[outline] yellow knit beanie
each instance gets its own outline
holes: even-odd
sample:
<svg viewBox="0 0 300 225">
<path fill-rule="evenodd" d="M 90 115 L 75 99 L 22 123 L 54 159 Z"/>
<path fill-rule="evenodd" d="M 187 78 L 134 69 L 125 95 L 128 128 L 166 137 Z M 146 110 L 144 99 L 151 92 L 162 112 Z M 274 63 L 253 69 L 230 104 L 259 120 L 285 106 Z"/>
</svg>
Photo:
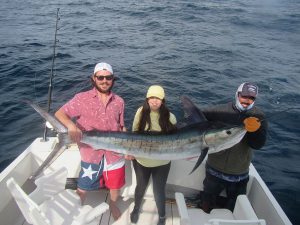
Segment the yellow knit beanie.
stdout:
<svg viewBox="0 0 300 225">
<path fill-rule="evenodd" d="M 152 97 L 156 97 L 162 100 L 165 98 L 165 94 L 164 90 L 161 86 L 157 85 L 154 85 L 150 86 L 147 93 L 146 98 Z"/>
</svg>

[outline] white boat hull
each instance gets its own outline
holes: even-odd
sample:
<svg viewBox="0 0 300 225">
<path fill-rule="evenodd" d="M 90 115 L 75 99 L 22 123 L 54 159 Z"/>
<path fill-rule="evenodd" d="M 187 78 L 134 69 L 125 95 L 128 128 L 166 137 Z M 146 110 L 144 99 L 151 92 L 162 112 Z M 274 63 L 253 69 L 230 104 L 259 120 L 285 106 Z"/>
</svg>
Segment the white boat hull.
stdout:
<svg viewBox="0 0 300 225">
<path fill-rule="evenodd" d="M 0 218 L 1 224 L 9 224 L 14 225 L 19 224 L 23 224 L 24 219 L 6 187 L 6 182 L 8 178 L 12 177 L 28 192 L 33 191 L 34 185 L 28 182 L 28 178 L 36 171 L 43 161 L 51 151 L 57 142 L 57 138 L 51 138 L 46 142 L 42 142 L 41 138 L 37 138 L 32 144 L 9 165 L 0 175 L 0 189 L 1 193 L 0 210 Z M 263 219 L 270 225 L 290 225 L 291 223 L 270 191 L 257 172 L 253 165 L 250 166 L 250 178 L 247 190 L 247 196 L 258 218 Z M 176 191 L 182 192 L 186 195 L 198 192 L 204 187 L 202 183 L 205 175 L 204 163 L 193 173 L 189 175 L 195 163 L 195 160 L 184 160 L 172 161 L 170 173 L 168 179 L 168 184 L 167 188 L 172 194 Z M 75 178 L 78 176 L 80 167 L 80 155 L 76 145 L 69 148 L 51 165 L 43 173 L 48 173 L 64 165 L 68 170 L 68 178 Z M 135 177 L 132 173 L 130 163 L 128 160 L 126 171 L 126 185 L 123 189 L 122 195 L 125 199 L 129 199 L 133 197 L 135 185 Z M 144 198 L 153 199 L 153 195 L 150 184 Z M 117 224 L 122 224 L 119 220 Z M 179 223 L 179 217 L 176 222 Z"/>
</svg>

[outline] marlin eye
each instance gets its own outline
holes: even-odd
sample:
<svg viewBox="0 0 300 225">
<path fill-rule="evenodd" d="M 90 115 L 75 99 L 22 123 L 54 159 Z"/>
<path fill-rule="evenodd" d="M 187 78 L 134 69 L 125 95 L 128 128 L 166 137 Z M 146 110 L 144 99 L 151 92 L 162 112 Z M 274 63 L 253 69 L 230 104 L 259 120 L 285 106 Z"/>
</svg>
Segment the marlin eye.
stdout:
<svg viewBox="0 0 300 225">
<path fill-rule="evenodd" d="M 230 130 L 228 130 L 227 129 L 226 134 L 231 135 L 232 134 Z"/>
</svg>

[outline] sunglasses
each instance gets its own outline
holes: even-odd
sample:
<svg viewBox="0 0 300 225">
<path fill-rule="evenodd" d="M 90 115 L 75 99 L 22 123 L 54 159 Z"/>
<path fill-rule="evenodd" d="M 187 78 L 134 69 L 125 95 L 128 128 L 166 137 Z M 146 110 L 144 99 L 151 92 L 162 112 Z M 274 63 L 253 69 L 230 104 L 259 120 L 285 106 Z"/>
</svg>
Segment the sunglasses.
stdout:
<svg viewBox="0 0 300 225">
<path fill-rule="evenodd" d="M 103 76 L 99 75 L 101 76 L 93 76 L 99 81 L 103 81 L 105 79 L 109 81 L 113 80 L 114 76 L 113 75 Z"/>
</svg>

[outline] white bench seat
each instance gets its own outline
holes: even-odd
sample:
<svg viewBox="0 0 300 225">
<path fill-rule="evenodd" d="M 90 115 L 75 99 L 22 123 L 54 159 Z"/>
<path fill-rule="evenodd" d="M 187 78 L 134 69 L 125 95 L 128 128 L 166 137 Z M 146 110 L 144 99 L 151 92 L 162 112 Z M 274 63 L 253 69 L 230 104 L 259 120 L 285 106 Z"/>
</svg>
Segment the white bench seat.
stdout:
<svg viewBox="0 0 300 225">
<path fill-rule="evenodd" d="M 109 208 L 108 204 L 104 203 L 99 204 L 98 206 L 94 208 L 88 205 L 82 206 L 79 196 L 71 190 L 65 190 L 65 184 L 67 176 L 67 168 L 62 168 L 52 173 L 44 176 L 36 180 L 35 183 L 38 187 L 28 196 L 12 177 L 7 180 L 7 186 L 25 218 L 27 223 L 35 225 L 63 225 L 67 224 L 72 225 L 85 225 L 83 224 L 95 225 L 99 225 L 99 217 Z"/>
<path fill-rule="evenodd" d="M 235 207 L 233 212 L 227 209 L 214 209 L 209 213 L 205 213 L 202 209 L 196 208 L 187 208 L 185 202 L 183 194 L 176 192 L 175 195 L 177 205 L 180 217 L 180 224 L 183 225 L 225 225 L 233 224 L 238 225 L 236 224 L 247 225 L 258 224 L 265 225 L 265 220 L 258 220 L 258 219 L 246 195 L 239 195 L 237 199 Z"/>
<path fill-rule="evenodd" d="M 258 220 L 260 219 L 254 220 L 229 220 L 215 219 L 211 219 L 207 225 L 266 225 L 265 220 Z"/>
</svg>

